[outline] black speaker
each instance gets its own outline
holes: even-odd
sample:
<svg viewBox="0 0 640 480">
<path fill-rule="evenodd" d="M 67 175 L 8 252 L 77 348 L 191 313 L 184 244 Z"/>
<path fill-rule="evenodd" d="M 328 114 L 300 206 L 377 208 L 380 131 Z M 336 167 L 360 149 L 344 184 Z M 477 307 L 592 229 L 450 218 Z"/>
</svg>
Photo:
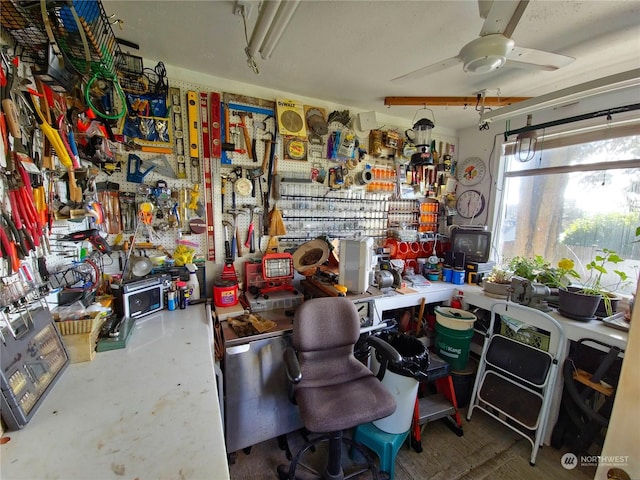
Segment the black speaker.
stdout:
<svg viewBox="0 0 640 480">
<path fill-rule="evenodd" d="M 465 259 L 465 253 L 460 251 L 455 251 L 457 252 L 453 252 L 453 267 L 456 269 L 465 269 L 466 264 Z"/>
</svg>

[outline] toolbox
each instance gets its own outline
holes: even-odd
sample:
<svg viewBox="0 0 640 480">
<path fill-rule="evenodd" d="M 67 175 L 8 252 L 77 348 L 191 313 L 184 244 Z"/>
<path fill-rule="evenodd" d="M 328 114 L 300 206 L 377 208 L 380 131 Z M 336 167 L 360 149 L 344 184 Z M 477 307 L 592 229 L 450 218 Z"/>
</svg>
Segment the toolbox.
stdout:
<svg viewBox="0 0 640 480">
<path fill-rule="evenodd" d="M 0 382 L 0 404 L 3 419 L 8 428 L 13 430 L 22 428 L 28 423 L 69 364 L 69 359 L 61 337 L 55 326 L 48 308 L 42 306 L 15 312 L 5 312 L 9 317 L 1 329 L 2 345 L 0 356 L 1 361 Z"/>
</svg>

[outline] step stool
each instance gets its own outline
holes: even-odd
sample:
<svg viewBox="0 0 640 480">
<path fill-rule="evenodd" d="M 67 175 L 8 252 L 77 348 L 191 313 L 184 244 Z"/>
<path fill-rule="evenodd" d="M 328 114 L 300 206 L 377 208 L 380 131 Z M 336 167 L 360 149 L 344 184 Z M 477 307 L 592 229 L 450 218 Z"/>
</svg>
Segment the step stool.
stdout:
<svg viewBox="0 0 640 480">
<path fill-rule="evenodd" d="M 370 423 L 360 425 L 356 427 L 353 436 L 353 441 L 364 445 L 376 453 L 379 458 L 379 470 L 389 474 L 389 480 L 393 480 L 395 467 L 395 459 L 398 452 L 405 441 L 409 434 L 409 430 L 400 434 L 395 434 L 384 432 L 370 422 Z"/>
<path fill-rule="evenodd" d="M 411 446 L 418 453 L 422 452 L 421 438 L 424 428 L 428 422 L 446 418 L 448 426 L 459 436 L 463 436 L 463 432 L 461 418 L 459 413 L 449 364 L 431 351 L 430 356 L 430 364 L 427 370 L 428 379 L 427 383 L 434 382 L 436 389 L 436 393 L 416 399 L 412 427 Z M 421 387 L 427 385 L 423 383 Z"/>
</svg>

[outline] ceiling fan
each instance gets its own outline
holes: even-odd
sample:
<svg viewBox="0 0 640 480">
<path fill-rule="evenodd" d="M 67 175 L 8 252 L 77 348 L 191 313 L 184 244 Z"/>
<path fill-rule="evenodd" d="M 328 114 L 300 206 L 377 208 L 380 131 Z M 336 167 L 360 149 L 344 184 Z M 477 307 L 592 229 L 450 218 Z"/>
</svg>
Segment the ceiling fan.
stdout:
<svg viewBox="0 0 640 480">
<path fill-rule="evenodd" d="M 521 47 L 517 47 L 511 37 L 530 0 L 478 0 L 480 17 L 485 20 L 479 37 L 463 46 L 458 55 L 427 66 L 390 80 L 395 83 L 402 83 L 420 78 L 462 63 L 465 72 L 481 74 L 495 71 L 506 65 L 522 68 L 552 71 L 565 66 L 576 60 L 571 57 L 544 51 Z"/>
</svg>

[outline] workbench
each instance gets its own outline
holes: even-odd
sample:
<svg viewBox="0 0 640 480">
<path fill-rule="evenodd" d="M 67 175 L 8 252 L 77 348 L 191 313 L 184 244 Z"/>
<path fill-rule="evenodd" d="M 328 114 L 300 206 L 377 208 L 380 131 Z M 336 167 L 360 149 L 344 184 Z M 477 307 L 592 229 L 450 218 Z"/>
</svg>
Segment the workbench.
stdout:
<svg viewBox="0 0 640 480">
<path fill-rule="evenodd" d="M 5 432 L 6 443 L 0 446 L 2 478 L 34 480 L 48 478 L 71 480 L 129 478 L 152 479 L 228 479 L 229 475 L 212 350 L 213 332 L 209 307 L 203 304 L 189 306 L 187 310 L 163 311 L 137 320 L 126 349 L 99 352 L 93 361 L 70 365 L 33 418 L 23 430 Z"/>
</svg>

